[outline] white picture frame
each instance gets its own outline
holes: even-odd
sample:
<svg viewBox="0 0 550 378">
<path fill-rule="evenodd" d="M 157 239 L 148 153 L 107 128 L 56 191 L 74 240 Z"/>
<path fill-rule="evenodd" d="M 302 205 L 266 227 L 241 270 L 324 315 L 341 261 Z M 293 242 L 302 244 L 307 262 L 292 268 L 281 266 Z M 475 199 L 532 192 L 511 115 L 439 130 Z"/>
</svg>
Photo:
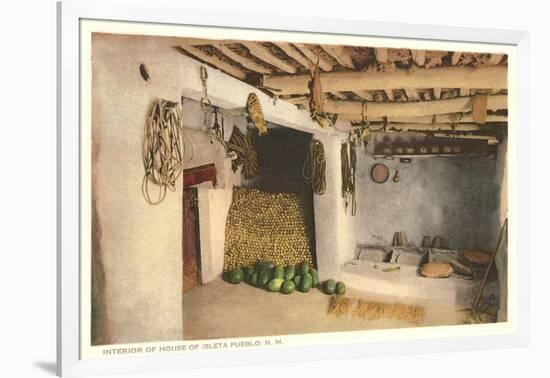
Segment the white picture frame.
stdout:
<svg viewBox="0 0 550 378">
<path fill-rule="evenodd" d="M 479 335 L 435 338 L 421 337 L 404 340 L 398 338 L 390 340 L 285 348 L 153 356 L 112 359 L 81 360 L 80 355 L 80 304 L 81 300 L 80 239 L 80 178 L 81 137 L 80 132 L 80 20 L 88 19 L 183 25 L 190 25 L 352 35 L 508 45 L 517 48 L 516 94 L 513 98 L 517 124 L 523 125 L 517 129 L 514 150 L 514 189 L 510 195 L 510 206 L 515 208 L 515 244 L 528 251 L 529 218 L 527 205 L 528 193 L 528 145 L 529 123 L 528 115 L 529 37 L 527 32 L 517 31 L 371 22 L 354 20 L 280 16 L 275 14 L 248 14 L 244 12 L 206 12 L 194 10 L 171 1 L 123 0 L 96 3 L 66 0 L 58 4 L 58 159 L 58 276 L 57 371 L 60 376 L 72 376 L 127 373 L 137 373 L 205 367 L 237 366 L 262 363 L 287 363 L 308 360 L 340 359 L 413 353 L 473 350 L 524 346 L 528 344 L 529 319 L 529 253 L 523 253 L 514 260 L 515 279 L 509 283 L 514 286 L 514 328 L 498 334 L 485 333 L 480 325 Z"/>
</svg>

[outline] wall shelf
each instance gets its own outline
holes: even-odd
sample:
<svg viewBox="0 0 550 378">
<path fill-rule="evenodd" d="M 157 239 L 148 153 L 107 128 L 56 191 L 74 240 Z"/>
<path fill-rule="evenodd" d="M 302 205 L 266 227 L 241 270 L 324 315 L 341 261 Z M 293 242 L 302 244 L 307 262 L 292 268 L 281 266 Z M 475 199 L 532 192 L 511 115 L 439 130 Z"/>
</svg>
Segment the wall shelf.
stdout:
<svg viewBox="0 0 550 378">
<path fill-rule="evenodd" d="M 387 155 L 375 154 L 373 155 L 374 159 L 392 160 L 396 159 L 405 158 L 409 158 L 413 159 L 413 158 L 442 157 L 440 158 L 447 157 L 451 157 L 469 155 L 489 155 L 493 152 L 486 151 L 488 152 L 476 152 L 462 153 L 440 154 L 420 154 L 398 155 Z"/>
</svg>

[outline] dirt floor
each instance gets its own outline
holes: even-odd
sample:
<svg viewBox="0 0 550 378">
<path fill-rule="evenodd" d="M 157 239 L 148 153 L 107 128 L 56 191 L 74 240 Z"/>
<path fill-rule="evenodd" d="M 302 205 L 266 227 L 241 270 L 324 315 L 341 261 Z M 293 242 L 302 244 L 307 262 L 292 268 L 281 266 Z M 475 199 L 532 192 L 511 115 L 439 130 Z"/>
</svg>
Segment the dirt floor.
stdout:
<svg viewBox="0 0 550 378">
<path fill-rule="evenodd" d="M 282 335 L 310 333 L 331 332 L 425 326 L 464 324 L 468 314 L 452 306 L 437 305 L 424 303 L 425 313 L 424 322 L 419 325 L 396 319 L 364 320 L 351 315 L 335 316 L 327 314 L 330 297 L 315 288 L 308 293 L 296 292 L 290 295 L 269 292 L 244 284 L 233 285 L 225 282 L 220 279 L 187 291 L 183 296 L 184 340 Z M 397 303 L 394 299 L 386 297 L 367 297 L 363 294 L 361 299 L 386 303 Z M 360 295 L 349 289 L 345 297 L 356 298 Z"/>
</svg>

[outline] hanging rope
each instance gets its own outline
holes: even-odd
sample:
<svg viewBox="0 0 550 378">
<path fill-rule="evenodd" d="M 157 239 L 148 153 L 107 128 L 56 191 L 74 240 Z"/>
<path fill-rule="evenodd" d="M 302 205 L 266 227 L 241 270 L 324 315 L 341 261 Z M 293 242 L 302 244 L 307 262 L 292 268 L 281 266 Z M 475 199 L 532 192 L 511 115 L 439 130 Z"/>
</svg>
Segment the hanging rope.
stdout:
<svg viewBox="0 0 550 378">
<path fill-rule="evenodd" d="M 183 131 L 181 124 L 181 110 L 177 103 L 161 99 L 157 99 L 153 104 L 146 123 L 142 154 L 145 173 L 142 185 L 142 191 L 145 199 L 149 204 L 154 205 L 161 203 L 166 195 L 166 189 L 175 191 L 176 181 L 182 172 L 186 148 L 186 138 L 191 149 L 189 161 L 193 159 L 194 153 L 194 147 Z M 148 190 L 150 181 L 161 188 L 157 200 L 152 200 Z"/>
<path fill-rule="evenodd" d="M 326 159 L 323 144 L 317 140 L 313 139 L 310 143 L 309 152 L 303 167 L 303 176 L 306 182 L 310 184 L 315 194 L 321 195 L 325 193 L 326 189 L 326 181 L 325 177 L 326 163 Z"/>
<path fill-rule="evenodd" d="M 212 103 L 208 95 L 208 86 L 207 82 L 208 78 L 208 72 L 205 66 L 200 66 L 200 78 L 202 83 L 203 93 L 200 103 L 201 109 L 203 113 L 203 129 L 209 134 L 211 145 L 215 141 L 220 142 L 227 152 L 227 145 L 224 139 L 224 126 L 223 115 L 220 115 L 222 120 L 221 128 L 218 122 L 218 109 L 212 105 Z M 212 127 L 209 126 L 210 116 L 213 112 L 214 116 L 214 121 Z"/>
<path fill-rule="evenodd" d="M 346 211 L 350 202 L 352 207 L 351 213 L 354 217 L 356 213 L 355 182 L 356 160 L 356 152 L 355 145 L 352 141 L 341 144 L 341 159 L 342 181 L 342 196 L 345 199 Z M 349 157 L 348 154 L 348 145 L 349 147 Z"/>
</svg>

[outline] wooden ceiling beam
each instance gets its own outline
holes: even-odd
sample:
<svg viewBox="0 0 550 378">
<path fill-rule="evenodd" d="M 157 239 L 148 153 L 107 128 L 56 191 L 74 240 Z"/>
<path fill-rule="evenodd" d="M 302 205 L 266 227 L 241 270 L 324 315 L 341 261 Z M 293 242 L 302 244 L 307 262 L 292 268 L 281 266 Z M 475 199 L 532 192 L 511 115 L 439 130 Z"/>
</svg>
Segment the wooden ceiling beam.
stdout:
<svg viewBox="0 0 550 378">
<path fill-rule="evenodd" d="M 222 60 L 217 57 L 209 55 L 194 47 L 185 45 L 187 46 L 175 46 L 176 49 L 181 52 L 191 56 L 211 65 L 220 70 L 243 81 L 246 76 L 246 72 Z"/>
<path fill-rule="evenodd" d="M 331 92 L 331 94 L 338 98 L 343 100 L 347 100 L 349 98 L 346 96 L 341 92 Z"/>
<path fill-rule="evenodd" d="M 303 55 L 307 57 L 311 62 L 316 64 L 318 60 L 319 62 L 319 66 L 323 71 L 328 72 L 332 71 L 333 67 L 333 64 L 328 61 L 321 56 L 314 53 L 307 45 L 295 43 L 294 45 Z"/>
<path fill-rule="evenodd" d="M 485 140 L 490 145 L 498 144 L 499 142 L 498 138 L 496 136 L 482 135 L 468 134 L 470 135 L 464 135 L 456 134 L 458 135 L 453 135 L 453 138 L 461 139 L 476 140 Z M 433 135 L 436 137 L 449 137 L 449 134 L 442 132 L 440 133 L 434 133 Z"/>
<path fill-rule="evenodd" d="M 368 103 L 366 109 L 367 118 L 376 117 L 430 116 L 440 114 L 470 112 L 472 107 L 473 97 L 459 97 L 449 99 L 429 101 L 405 102 L 376 102 Z M 324 104 L 324 112 L 330 113 L 347 114 L 361 116 L 363 109 L 363 102 L 357 101 L 326 100 Z M 493 110 L 508 109 L 507 99 L 506 95 L 487 96 L 487 110 Z"/>
<path fill-rule="evenodd" d="M 388 63 L 388 49 L 386 48 L 375 48 L 375 55 L 377 62 L 381 64 L 385 64 Z"/>
<path fill-rule="evenodd" d="M 358 97 L 366 101 L 374 101 L 373 95 L 372 94 L 367 92 L 368 91 L 354 91 L 353 93 Z"/>
<path fill-rule="evenodd" d="M 397 129 L 400 131 L 409 131 L 413 130 L 430 131 L 444 130 L 453 131 L 476 131 L 481 129 L 480 125 L 473 123 L 465 123 L 456 125 L 451 123 L 433 123 L 427 124 L 405 123 L 396 123 L 390 122 L 387 127 L 390 132 L 392 128 Z"/>
<path fill-rule="evenodd" d="M 232 50 L 228 47 L 222 44 L 214 45 L 217 49 L 227 57 L 232 60 L 240 64 L 244 67 L 252 71 L 264 74 L 270 74 L 274 71 L 263 66 L 248 58 L 242 56 Z"/>
<path fill-rule="evenodd" d="M 311 67 L 312 62 L 307 59 L 304 55 L 291 44 L 286 42 L 274 42 L 274 44 L 282 50 L 288 56 L 296 61 L 309 70 Z"/>
<path fill-rule="evenodd" d="M 346 91 L 380 90 L 410 88 L 432 88 L 436 87 L 445 88 L 472 88 L 507 89 L 507 66 L 499 66 L 483 67 L 477 68 L 460 66 L 462 67 L 436 67 L 428 69 L 419 68 L 407 69 L 398 69 L 387 72 L 381 72 L 373 70 L 357 71 L 321 72 L 320 77 L 323 92 Z M 298 75 L 267 75 L 263 77 L 263 86 L 278 89 L 280 94 L 304 94 L 309 93 L 308 84 L 310 80 L 310 75 L 306 74 Z"/>
<path fill-rule="evenodd" d="M 333 58 L 341 65 L 347 68 L 354 69 L 354 65 L 349 54 L 346 50 L 346 46 L 336 45 L 320 45 L 323 50 Z"/>
<path fill-rule="evenodd" d="M 411 53 L 413 60 L 418 66 L 423 67 L 424 67 L 426 60 L 426 51 L 424 50 L 411 50 Z"/>
<path fill-rule="evenodd" d="M 451 64 L 454 66 L 456 66 L 460 60 L 461 56 L 462 56 L 462 52 L 454 52 L 452 55 Z"/>
<path fill-rule="evenodd" d="M 281 59 L 276 56 L 268 49 L 259 43 L 257 42 L 241 41 L 240 43 L 244 46 L 249 50 L 250 54 L 265 62 L 286 72 L 292 74 L 296 73 L 296 68 L 285 61 Z"/>
<path fill-rule="evenodd" d="M 431 125 L 421 128 L 409 127 L 413 125 L 393 125 L 400 130 L 393 130 L 389 129 L 388 132 L 392 133 L 405 132 L 413 132 L 417 131 L 421 133 L 425 131 L 437 131 L 431 135 L 435 136 L 433 137 L 448 138 L 451 136 L 456 139 L 461 139 L 485 141 L 490 145 L 498 144 L 499 142 L 498 138 L 494 135 L 458 134 L 451 133 L 455 131 L 478 131 L 480 126 L 473 124 L 464 124 L 457 128 L 450 124 L 439 124 L 435 125 Z"/>
<path fill-rule="evenodd" d="M 429 124 L 417 124 L 395 123 L 389 123 L 384 131 L 390 133 L 413 132 L 419 132 L 421 133 L 429 131 L 437 132 L 432 135 L 440 137 L 449 137 L 448 132 L 472 132 L 481 131 L 482 129 L 478 124 L 464 124 L 456 125 L 447 123 Z M 494 135 L 480 135 L 472 134 L 466 135 L 454 134 L 453 137 L 467 139 L 473 139 L 493 141 L 497 139 Z M 362 128 L 360 124 L 358 125 L 351 125 L 350 129 Z M 373 126 L 375 129 L 381 125 L 375 124 Z M 341 131 L 350 131 L 345 129 Z"/>
<path fill-rule="evenodd" d="M 405 93 L 407 97 L 408 101 L 418 101 L 421 99 L 417 90 L 413 88 L 404 88 Z"/>
<path fill-rule="evenodd" d="M 461 116 L 457 114 L 443 114 L 412 117 L 403 116 L 399 117 L 391 116 L 387 117 L 387 120 L 392 123 L 426 124 L 439 123 L 451 123 L 455 124 L 468 123 L 474 123 L 473 117 L 468 113 Z M 487 114 L 486 119 L 486 123 L 506 123 L 508 120 L 507 116 L 501 115 Z M 361 117 L 354 114 L 351 115 L 347 114 L 340 114 L 339 118 L 344 120 L 353 121 L 360 121 Z M 368 120 L 372 122 L 382 122 L 384 118 L 380 117 L 374 118 L 368 116 Z"/>
<path fill-rule="evenodd" d="M 501 61 L 504 55 L 505 54 L 491 54 L 490 57 L 488 64 L 493 65 L 498 65 Z"/>
<path fill-rule="evenodd" d="M 421 125 L 401 124 L 396 124 L 392 125 L 388 125 L 386 132 L 391 133 L 410 132 L 414 133 L 415 132 L 422 133 L 428 131 L 434 131 L 433 136 L 435 137 L 448 138 L 451 136 L 456 139 L 461 139 L 485 141 L 490 145 L 498 144 L 499 142 L 498 138 L 493 135 L 460 134 L 452 132 L 456 131 L 461 132 L 468 132 L 481 130 L 480 129 L 479 125 L 473 124 L 462 124 L 457 127 L 451 124 L 444 124 L 422 125 L 422 127 L 417 127 Z"/>
</svg>

